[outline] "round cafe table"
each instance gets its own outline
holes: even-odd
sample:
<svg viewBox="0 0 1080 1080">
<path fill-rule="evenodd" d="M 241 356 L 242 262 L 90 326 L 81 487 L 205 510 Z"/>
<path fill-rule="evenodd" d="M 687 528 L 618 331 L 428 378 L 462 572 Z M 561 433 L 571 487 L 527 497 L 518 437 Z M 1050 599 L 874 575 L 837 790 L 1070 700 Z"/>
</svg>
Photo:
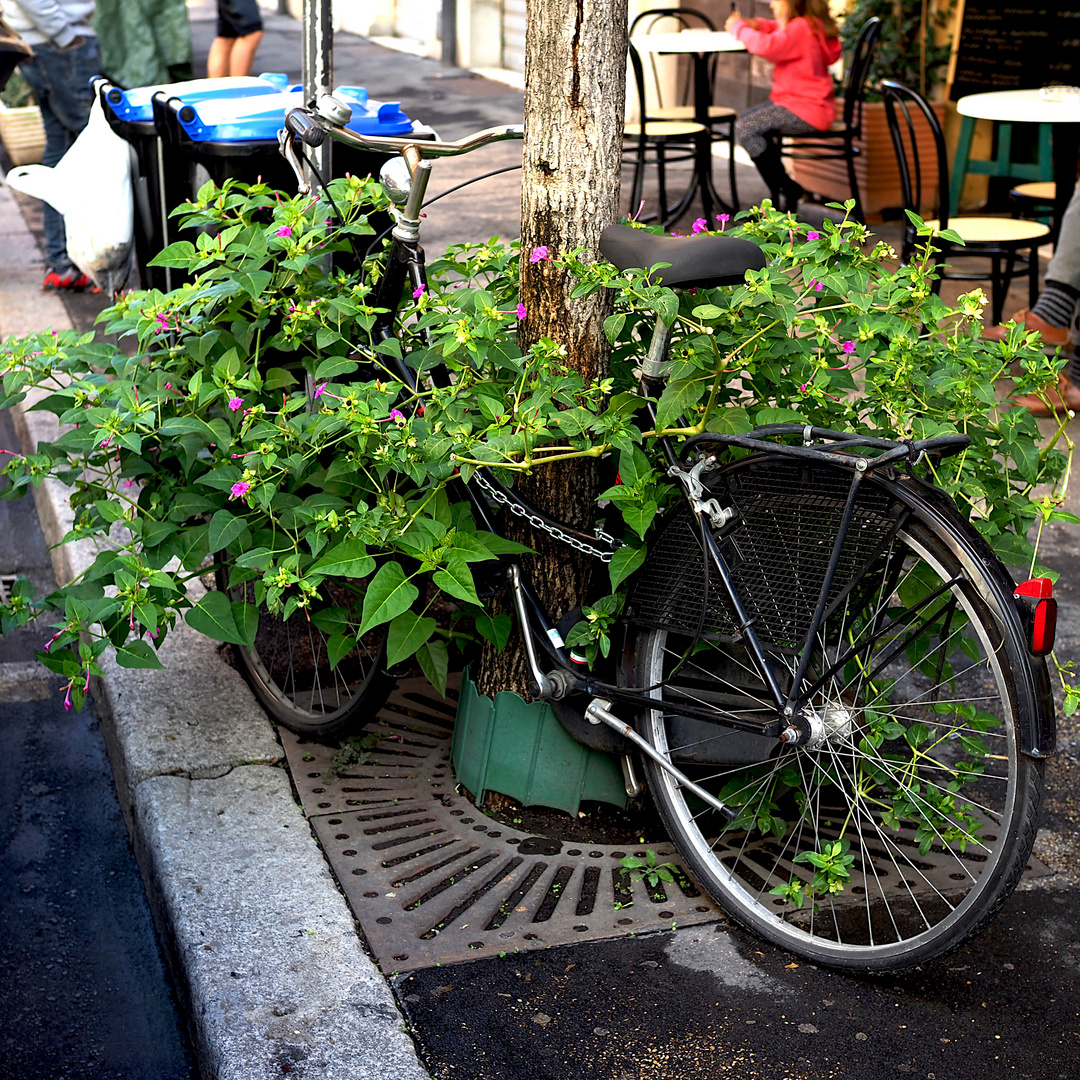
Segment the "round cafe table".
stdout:
<svg viewBox="0 0 1080 1080">
<path fill-rule="evenodd" d="M 1052 125 L 1053 151 L 1053 171 L 1056 188 L 1053 215 L 1053 236 L 1057 235 L 1059 225 L 1076 183 L 1078 157 L 1080 153 L 1080 91 L 1074 94 L 1032 89 L 985 92 L 962 97 L 957 102 L 957 111 L 961 116 L 1010 123 L 1046 123 Z"/>
<path fill-rule="evenodd" d="M 639 53 L 655 53 L 661 55 L 688 55 L 692 57 L 694 78 L 694 120 L 706 129 L 696 140 L 694 176 L 688 190 L 672 213 L 676 217 L 688 208 L 695 194 L 700 190 L 705 217 L 711 221 L 714 205 L 725 211 L 735 212 L 738 208 L 730 206 L 716 192 L 712 177 L 711 139 L 709 132 L 709 106 L 712 102 L 712 90 L 709 77 L 709 59 L 712 54 L 746 52 L 745 46 L 730 33 L 693 28 L 675 32 L 634 35 L 630 42 Z M 734 161 L 734 144 L 730 149 Z"/>
</svg>

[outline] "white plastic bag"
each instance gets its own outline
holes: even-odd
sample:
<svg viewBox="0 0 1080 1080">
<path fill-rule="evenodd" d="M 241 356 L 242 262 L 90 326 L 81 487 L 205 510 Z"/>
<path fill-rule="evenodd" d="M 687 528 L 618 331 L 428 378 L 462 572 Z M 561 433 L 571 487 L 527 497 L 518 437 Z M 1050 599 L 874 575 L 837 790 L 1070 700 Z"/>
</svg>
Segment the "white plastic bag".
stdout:
<svg viewBox="0 0 1080 1080">
<path fill-rule="evenodd" d="M 100 288 L 111 293 L 123 286 L 128 276 L 133 230 L 133 204 L 129 144 L 109 128 L 99 100 L 95 97 L 87 125 L 59 163 L 53 168 L 38 165 L 18 166 L 6 175 L 11 187 L 49 203 L 64 217 L 68 254 L 74 264 Z"/>
</svg>

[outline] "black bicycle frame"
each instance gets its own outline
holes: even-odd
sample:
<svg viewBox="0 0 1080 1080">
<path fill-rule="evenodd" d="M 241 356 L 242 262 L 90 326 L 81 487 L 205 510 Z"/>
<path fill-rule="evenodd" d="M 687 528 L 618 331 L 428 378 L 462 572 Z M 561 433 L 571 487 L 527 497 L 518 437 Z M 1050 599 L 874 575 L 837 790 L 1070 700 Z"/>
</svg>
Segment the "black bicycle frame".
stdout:
<svg viewBox="0 0 1080 1080">
<path fill-rule="evenodd" d="M 912 463 L 926 453 L 952 454 L 968 444 L 966 436 L 945 436 L 918 442 L 901 443 L 794 424 L 765 425 L 746 435 L 703 434 L 689 439 L 682 450 L 688 459 L 700 445 L 735 446 L 758 451 L 767 445 L 769 452 L 850 470 L 851 483 L 816 606 L 799 655 L 799 663 L 787 693 L 782 690 L 775 667 L 758 636 L 735 585 L 731 570 L 702 510 L 691 502 L 706 554 L 719 579 L 736 618 L 739 637 L 748 650 L 777 712 L 777 720 L 763 723 L 711 708 L 707 710 L 679 702 L 679 715 L 769 737 L 779 737 L 797 721 L 807 695 L 799 693 L 808 669 L 813 644 L 827 613 L 828 602 L 864 475 L 901 461 Z M 642 708 L 656 707 L 648 689 L 613 685 L 588 674 L 582 676 L 566 650 L 550 616 L 519 566 L 516 583 L 527 603 L 522 634 L 563 672 L 559 694 L 580 693 Z M 375 296 L 375 306 L 381 309 L 372 331 L 377 344 L 393 338 L 401 299 L 407 286 L 414 290 L 427 287 L 424 250 L 419 242 L 393 237 L 385 269 Z M 594 544 L 596 539 L 538 509 L 483 469 L 484 478 L 509 503 L 571 535 Z M 478 525 L 486 531 L 499 532 L 486 499 L 471 486 L 456 478 L 452 483 L 455 493 L 468 501 Z M 805 439 L 830 439 L 833 448 L 827 450 L 771 442 L 763 445 L 762 438 L 798 434 Z M 405 385 L 415 392 L 419 389 L 417 377 L 402 357 L 387 355 L 385 359 Z M 658 441 L 668 463 L 677 466 L 680 460 L 669 440 L 662 436 Z M 438 385 L 448 377 L 437 370 L 428 373 Z M 861 447 L 879 452 L 872 458 L 856 452 Z M 507 570 L 513 560 L 504 555 L 500 560 Z"/>
</svg>

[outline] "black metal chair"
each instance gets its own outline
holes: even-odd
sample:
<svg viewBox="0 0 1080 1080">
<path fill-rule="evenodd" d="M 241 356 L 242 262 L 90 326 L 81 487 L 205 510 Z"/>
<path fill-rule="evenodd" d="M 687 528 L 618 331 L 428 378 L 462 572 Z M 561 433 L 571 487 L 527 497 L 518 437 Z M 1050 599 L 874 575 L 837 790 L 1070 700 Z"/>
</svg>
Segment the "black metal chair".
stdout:
<svg viewBox="0 0 1080 1080">
<path fill-rule="evenodd" d="M 926 222 L 935 232 L 950 230 L 962 237 L 962 245 L 935 235 L 932 241 L 940 274 L 934 290 L 939 288 L 941 279 L 968 281 L 991 280 L 992 324 L 1000 323 L 1006 294 L 1017 262 L 1027 265 L 1029 277 L 1029 303 L 1033 306 L 1038 295 L 1038 247 L 1049 241 L 1050 228 L 1038 222 L 1011 218 L 979 216 L 949 217 L 949 177 L 944 136 L 939 122 L 929 103 L 917 92 L 898 82 L 886 79 L 881 85 L 885 103 L 886 117 L 898 162 L 905 209 L 919 215 L 924 202 L 923 177 L 925 172 L 927 201 L 936 200 L 940 217 Z M 933 139 L 936 159 L 924 166 L 920 160 L 916 124 L 920 114 Z M 949 256 L 989 258 L 992 270 L 988 274 L 956 269 L 944 263 Z M 915 228 L 908 219 L 903 234 L 902 262 L 908 262 L 918 242 Z"/>
<path fill-rule="evenodd" d="M 881 20 L 875 16 L 867 20 L 855 42 L 849 62 L 845 86 L 843 119 L 834 122 L 829 130 L 801 135 L 785 135 L 780 137 L 781 149 L 785 157 L 798 160 L 846 160 L 851 196 L 855 200 L 854 215 L 859 221 L 865 221 L 855 168 L 855 159 L 861 152 L 855 142 L 861 135 L 862 113 L 869 69 L 881 32 Z"/>
<path fill-rule="evenodd" d="M 649 53 L 646 75 L 649 90 L 655 103 L 650 108 L 650 119 L 665 121 L 693 121 L 697 120 L 692 64 L 685 63 L 673 95 L 666 92 L 655 54 Z M 715 32 L 717 26 L 708 15 L 695 9 L 666 7 L 645 10 L 635 17 L 630 26 L 630 36 L 696 28 Z M 738 111 L 729 107 L 710 102 L 707 109 L 708 125 L 711 141 L 728 143 L 728 179 L 732 205 L 736 211 L 739 207 L 737 191 L 735 160 L 735 126 Z M 715 87 L 717 66 L 720 54 L 716 53 L 709 58 L 709 87 Z"/>
<path fill-rule="evenodd" d="M 656 214 L 643 215 L 641 220 L 649 220 L 655 217 L 664 228 L 678 218 L 685 209 L 684 202 L 672 207 L 668 200 L 667 189 L 667 166 L 677 161 L 695 160 L 697 141 L 708 132 L 705 126 L 692 120 L 654 118 L 647 109 L 645 76 L 641 56 L 632 43 L 628 48 L 629 58 L 634 77 L 637 101 L 637 120 L 624 125 L 624 152 L 633 156 L 634 170 L 630 193 L 629 215 L 635 217 L 642 202 L 645 175 L 650 151 L 657 170 L 658 186 L 658 209 Z"/>
</svg>

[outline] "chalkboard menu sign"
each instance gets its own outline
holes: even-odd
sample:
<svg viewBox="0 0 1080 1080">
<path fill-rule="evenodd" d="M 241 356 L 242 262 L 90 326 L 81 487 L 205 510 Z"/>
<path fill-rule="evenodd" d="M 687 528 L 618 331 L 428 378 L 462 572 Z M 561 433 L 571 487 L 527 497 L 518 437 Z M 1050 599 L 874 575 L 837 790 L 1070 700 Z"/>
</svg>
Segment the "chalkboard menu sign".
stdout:
<svg viewBox="0 0 1080 1080">
<path fill-rule="evenodd" d="M 953 101 L 967 94 L 996 90 L 1031 89 L 1053 84 L 1076 85 L 1080 80 L 1080 1 L 1067 0 L 1058 7 L 1047 3 L 1023 3 L 1016 0 L 967 0 L 964 10 L 951 93 Z"/>
</svg>

